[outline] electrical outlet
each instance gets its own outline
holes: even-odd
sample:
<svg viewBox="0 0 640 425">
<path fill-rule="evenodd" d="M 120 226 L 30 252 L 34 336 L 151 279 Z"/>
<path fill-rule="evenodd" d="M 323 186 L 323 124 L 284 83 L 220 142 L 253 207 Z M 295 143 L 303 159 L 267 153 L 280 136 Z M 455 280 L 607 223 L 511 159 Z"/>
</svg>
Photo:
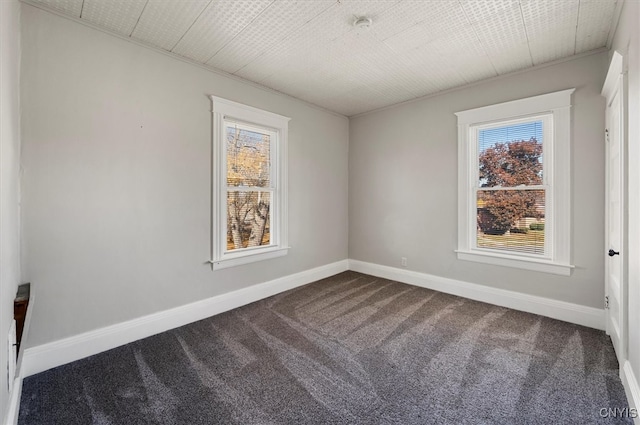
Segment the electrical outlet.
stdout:
<svg viewBox="0 0 640 425">
<path fill-rule="evenodd" d="M 401 257 L 401 264 L 403 267 L 407 267 L 407 258 L 405 257 Z"/>
</svg>

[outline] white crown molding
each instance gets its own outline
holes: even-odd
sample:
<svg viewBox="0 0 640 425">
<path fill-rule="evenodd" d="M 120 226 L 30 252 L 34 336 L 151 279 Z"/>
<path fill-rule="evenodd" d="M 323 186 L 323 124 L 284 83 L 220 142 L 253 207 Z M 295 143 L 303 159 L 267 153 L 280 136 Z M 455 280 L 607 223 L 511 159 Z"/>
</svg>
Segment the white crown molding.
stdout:
<svg viewBox="0 0 640 425">
<path fill-rule="evenodd" d="M 348 270 L 348 260 L 343 260 L 322 266 L 199 301 L 113 325 L 26 349 L 20 371 L 21 379 L 61 365 L 66 364 L 138 340 L 206 318 L 268 297 Z"/>
<path fill-rule="evenodd" d="M 349 260 L 349 269 L 355 271 L 451 294 L 478 301 L 544 316 L 601 330 L 605 329 L 605 314 L 604 310 L 551 299 L 487 286 L 428 274 L 355 260 Z"/>
</svg>

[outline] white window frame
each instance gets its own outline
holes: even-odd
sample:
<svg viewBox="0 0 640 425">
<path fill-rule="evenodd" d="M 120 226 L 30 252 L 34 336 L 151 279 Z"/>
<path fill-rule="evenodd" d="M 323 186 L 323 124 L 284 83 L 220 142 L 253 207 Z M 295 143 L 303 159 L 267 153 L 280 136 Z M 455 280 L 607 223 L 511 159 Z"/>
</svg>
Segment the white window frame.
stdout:
<svg viewBox="0 0 640 425">
<path fill-rule="evenodd" d="M 574 267 L 570 262 L 571 226 L 571 176 L 570 172 L 571 124 L 570 120 L 571 96 L 575 88 L 478 108 L 457 112 L 458 126 L 458 249 L 456 250 L 458 259 L 569 276 Z M 545 250 L 544 255 L 529 254 L 481 247 L 476 246 L 477 219 L 478 159 L 477 133 L 482 129 L 508 125 L 533 120 L 544 120 L 543 151 L 544 159 L 543 184 L 540 188 L 545 189 Z"/>
<path fill-rule="evenodd" d="M 287 159 L 288 123 L 290 118 L 215 96 L 210 96 L 212 102 L 213 126 L 212 131 L 213 137 L 212 158 L 212 215 L 211 262 L 213 270 L 222 269 L 283 256 L 288 253 L 287 174 Z M 271 190 L 270 243 L 269 245 L 246 248 L 231 251 L 227 251 L 227 167 L 225 123 L 233 122 L 265 131 L 270 134 Z"/>
</svg>

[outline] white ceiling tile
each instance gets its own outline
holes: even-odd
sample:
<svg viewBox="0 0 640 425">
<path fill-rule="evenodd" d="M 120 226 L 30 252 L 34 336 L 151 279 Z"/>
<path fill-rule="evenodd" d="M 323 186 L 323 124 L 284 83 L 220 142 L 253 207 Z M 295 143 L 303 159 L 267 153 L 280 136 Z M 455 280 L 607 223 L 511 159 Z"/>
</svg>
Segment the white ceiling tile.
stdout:
<svg viewBox="0 0 640 425">
<path fill-rule="evenodd" d="M 389 8 L 384 13 L 377 16 L 373 23 L 371 30 L 378 39 L 384 40 L 419 24 L 429 27 L 438 32 L 448 28 L 443 28 L 444 19 L 456 19 L 460 17 L 461 9 L 457 0 L 403 0 Z M 466 18 L 462 17 L 466 24 Z"/>
<path fill-rule="evenodd" d="M 532 66 L 532 61 L 529 49 L 528 44 L 524 44 L 520 45 L 516 45 L 505 49 L 499 53 L 494 53 L 490 55 L 490 59 L 499 75 L 524 69 Z"/>
<path fill-rule="evenodd" d="M 606 44 L 615 10 L 616 0 L 580 0 L 576 41 L 576 53 L 579 53 L 605 46 Z"/>
<path fill-rule="evenodd" d="M 204 64 L 227 43 L 235 37 L 261 13 L 274 0 L 218 0 L 211 2 L 175 47 L 173 52 Z"/>
<path fill-rule="evenodd" d="M 519 4 L 515 4 L 512 8 L 504 8 L 490 18 L 474 22 L 473 26 L 480 40 L 488 54 L 499 54 L 504 48 L 516 45 L 521 45 L 527 43 L 527 37 Z"/>
<path fill-rule="evenodd" d="M 296 97 L 317 104 L 322 104 L 326 99 L 339 96 L 343 93 L 352 89 L 356 84 L 352 83 L 348 84 L 343 83 L 340 79 L 333 80 L 330 76 L 319 73 L 313 70 L 309 70 L 308 76 L 302 77 L 297 73 L 286 72 L 271 76 L 268 80 L 268 86 Z"/>
<path fill-rule="evenodd" d="M 52 9 L 66 14 L 74 17 L 79 18 L 82 10 L 83 0 L 33 0 L 35 4 L 40 4 Z"/>
<path fill-rule="evenodd" d="M 415 77 L 422 75 L 422 83 L 411 87 L 411 92 L 416 96 L 433 93 L 439 91 L 445 90 L 452 87 L 465 84 L 466 82 L 465 78 L 458 72 L 459 70 L 451 66 L 445 59 L 438 57 L 437 51 L 426 48 L 417 49 L 403 56 L 403 61 Z"/>
<path fill-rule="evenodd" d="M 464 12 L 471 23 L 490 21 L 494 21 L 495 16 L 504 12 L 515 8 L 519 6 L 518 0 L 459 0 Z M 556 0 L 560 2 L 564 0 Z"/>
<path fill-rule="evenodd" d="M 255 78 L 259 82 L 283 68 L 294 69 L 306 63 L 327 62 L 340 69 L 343 59 L 336 51 L 335 47 L 328 49 L 329 45 L 335 46 L 334 41 L 350 32 L 359 32 L 353 27 L 354 16 L 378 16 L 390 7 L 397 3 L 397 0 L 390 1 L 382 0 L 364 0 L 348 1 L 344 0 L 336 3 L 301 27 L 297 31 L 258 56 L 251 62 L 235 73 L 246 78 Z"/>
<path fill-rule="evenodd" d="M 149 0 L 132 35 L 133 38 L 149 43 L 166 50 L 171 50 L 212 0 L 183 0 L 179 2 L 172 2 L 164 0 Z"/>
<path fill-rule="evenodd" d="M 130 36 L 148 0 L 114 0 L 110 1 L 94 0 L 84 0 L 84 4 L 82 10 L 82 19 L 122 35 Z"/>
<path fill-rule="evenodd" d="M 416 97 L 413 93 L 405 89 L 401 84 L 390 82 L 386 84 L 374 84 L 367 87 L 376 93 L 378 99 L 384 104 L 393 104 L 397 103 Z"/>
<path fill-rule="evenodd" d="M 531 56 L 535 65 L 573 55 L 575 51 L 576 30 L 578 19 L 579 0 L 564 0 L 560 2 L 556 0 L 521 0 L 523 15 L 528 38 Z"/>
<path fill-rule="evenodd" d="M 468 82 L 474 82 L 484 78 L 492 77 L 497 75 L 496 71 L 487 56 L 472 27 L 468 23 L 466 27 L 461 27 L 458 31 L 450 32 L 443 37 L 431 41 L 420 48 L 405 52 L 410 57 L 412 62 L 418 66 L 435 69 L 437 65 L 438 75 L 445 76 L 449 75 L 450 79 L 439 81 L 440 90 L 450 88 L 461 81 Z M 412 92 L 417 88 L 412 87 Z"/>
<path fill-rule="evenodd" d="M 465 16 L 458 2 L 442 1 L 432 1 L 423 3 L 430 5 L 429 9 L 419 16 L 424 19 L 420 22 L 394 34 L 384 39 L 385 44 L 393 50 L 399 53 L 409 51 L 442 38 L 451 38 L 451 34 L 458 34 L 470 29 L 469 22 Z M 473 42 L 477 45 L 477 37 L 475 37 L 475 33 L 471 32 L 473 38 Z"/>
<path fill-rule="evenodd" d="M 507 2 L 497 2 L 501 7 L 493 7 L 487 6 L 488 2 L 466 2 L 462 7 L 475 10 L 479 4 L 487 7 L 475 11 L 476 16 L 481 16 L 485 19 L 477 20 L 472 24 L 482 46 L 492 63 L 496 71 L 500 74 L 533 66 L 533 61 L 529 51 L 527 35 L 525 29 L 523 17 L 519 3 Z M 507 3 L 511 6 L 506 7 Z"/>
<path fill-rule="evenodd" d="M 374 33 L 373 29 L 382 16 L 390 11 L 395 5 L 399 4 L 399 0 L 342 0 L 339 2 L 335 2 L 333 7 L 328 8 L 324 13 L 320 14 L 303 26 L 294 34 L 289 37 L 296 39 L 296 44 L 302 48 L 314 46 L 321 47 L 327 42 L 337 39 L 352 31 L 360 31 L 353 26 L 355 18 L 365 16 L 373 19 L 373 26 L 371 30 L 365 30 L 360 32 L 367 33 Z"/>
<path fill-rule="evenodd" d="M 354 84 L 359 84 L 374 89 L 382 99 L 386 99 L 391 103 L 396 103 L 405 98 L 413 97 L 413 91 L 415 87 L 423 84 L 424 77 L 418 81 L 413 73 L 408 70 L 407 65 L 400 60 L 388 60 L 394 53 L 370 33 L 362 34 L 351 32 L 341 38 L 334 41 L 331 53 L 341 65 L 333 72 L 337 74 L 347 73 Z"/>
<path fill-rule="evenodd" d="M 353 89 L 327 100 L 327 103 L 331 104 L 334 109 L 347 116 L 353 115 L 361 112 L 373 110 L 381 108 L 390 104 L 383 99 L 381 95 L 373 90 L 367 90 L 366 88 L 358 87 L 354 87 Z"/>
<path fill-rule="evenodd" d="M 431 8 L 425 16 L 427 18 L 422 22 L 418 24 L 423 28 L 425 32 L 431 39 L 435 39 L 447 37 L 452 33 L 463 31 L 468 28 L 471 22 L 467 17 L 459 2 L 452 3 L 448 2 L 437 2 L 437 6 Z"/>
<path fill-rule="evenodd" d="M 277 0 L 267 8 L 249 25 L 236 37 L 213 56 L 207 64 L 231 73 L 235 72 L 280 41 L 335 4 L 335 0 L 316 0 L 312 1 L 284 0 Z"/>
<path fill-rule="evenodd" d="M 432 40 L 425 30 L 423 26 L 419 25 L 415 25 L 384 40 L 384 43 L 395 52 L 401 53 L 413 50 L 426 44 Z"/>
<path fill-rule="evenodd" d="M 485 79 L 494 77 L 498 75 L 492 62 L 486 56 L 477 58 L 473 62 L 469 61 L 464 63 L 456 64 L 457 71 L 464 79 L 468 83 L 473 83 Z"/>
<path fill-rule="evenodd" d="M 540 36 L 529 41 L 529 48 L 535 65 L 536 65 L 573 55 L 575 51 L 575 30 L 570 30 L 566 31 L 557 31 Z"/>
<path fill-rule="evenodd" d="M 292 55 L 287 55 L 285 49 L 279 49 L 279 51 L 261 55 L 251 62 L 239 70 L 235 72 L 235 75 L 260 83 L 273 74 L 278 70 L 282 68 L 282 63 L 287 63 L 287 59 L 300 62 L 305 59 L 300 58 L 296 58 Z M 283 42 L 280 47 L 285 44 Z M 292 43 L 286 43 L 290 45 Z"/>
<path fill-rule="evenodd" d="M 469 25 L 463 27 L 459 27 L 456 31 L 450 31 L 444 36 L 436 39 L 429 44 L 430 48 L 434 49 L 440 55 L 447 58 L 454 58 L 462 56 L 467 57 L 471 57 L 486 56 L 486 51 L 484 46 L 479 39 L 474 28 Z"/>
<path fill-rule="evenodd" d="M 524 20 L 525 26 L 529 40 L 533 40 L 553 34 L 557 31 L 567 32 L 574 31 L 574 40 L 575 38 L 575 31 L 578 20 L 578 16 L 579 0 L 521 0 L 521 7 Z"/>
</svg>

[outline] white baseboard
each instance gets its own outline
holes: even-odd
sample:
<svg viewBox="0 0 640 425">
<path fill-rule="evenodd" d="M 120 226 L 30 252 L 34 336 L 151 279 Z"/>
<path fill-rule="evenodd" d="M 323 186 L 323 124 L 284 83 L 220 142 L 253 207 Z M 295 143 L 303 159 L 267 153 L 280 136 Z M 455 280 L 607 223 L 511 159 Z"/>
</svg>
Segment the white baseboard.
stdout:
<svg viewBox="0 0 640 425">
<path fill-rule="evenodd" d="M 601 330 L 605 330 L 605 314 L 604 310 L 517 292 L 432 275 L 413 271 L 354 260 L 349 260 L 349 269 L 355 271 L 455 295 L 504 307 L 536 314 Z"/>
<path fill-rule="evenodd" d="M 196 302 L 99 329 L 26 349 L 21 363 L 21 374 L 22 378 L 68 363 L 150 336 L 194 322 L 265 298 L 336 274 L 348 270 L 348 259 L 301 272 Z"/>
<path fill-rule="evenodd" d="M 38 346 L 23 350 L 19 364 L 19 373 L 14 384 L 5 424 L 13 425 L 17 422 L 22 382 L 22 378 L 150 336 L 194 322 L 336 274 L 347 270 L 351 270 L 492 304 L 545 316 L 602 330 L 605 326 L 605 314 L 603 310 L 447 278 L 354 260 L 343 260 L 337 262 L 273 280 L 193 303 Z M 631 408 L 640 408 L 640 388 L 628 360 L 621 369 L 620 373 Z"/>
<path fill-rule="evenodd" d="M 634 419 L 636 425 L 640 425 L 640 386 L 637 378 L 629 361 L 626 360 L 620 370 L 620 377 L 622 381 L 628 401 L 630 409 L 634 409 L 636 416 Z"/>
</svg>

